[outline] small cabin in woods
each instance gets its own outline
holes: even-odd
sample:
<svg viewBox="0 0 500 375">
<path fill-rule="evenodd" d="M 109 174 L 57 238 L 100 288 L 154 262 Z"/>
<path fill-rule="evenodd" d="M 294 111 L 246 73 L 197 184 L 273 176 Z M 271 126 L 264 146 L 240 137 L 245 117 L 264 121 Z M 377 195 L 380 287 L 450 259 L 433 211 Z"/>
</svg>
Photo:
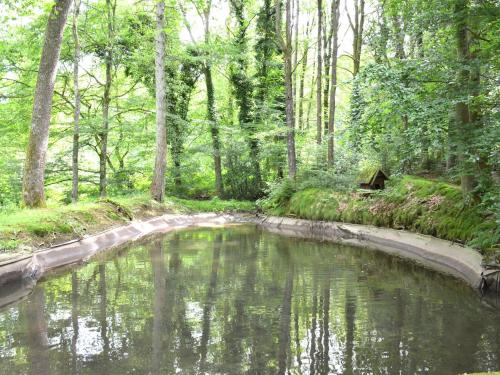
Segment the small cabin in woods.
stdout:
<svg viewBox="0 0 500 375">
<path fill-rule="evenodd" d="M 358 180 L 360 188 L 365 189 L 377 190 L 378 189 L 385 189 L 385 181 L 389 179 L 387 175 L 380 169 L 368 171 L 359 177 Z"/>
</svg>

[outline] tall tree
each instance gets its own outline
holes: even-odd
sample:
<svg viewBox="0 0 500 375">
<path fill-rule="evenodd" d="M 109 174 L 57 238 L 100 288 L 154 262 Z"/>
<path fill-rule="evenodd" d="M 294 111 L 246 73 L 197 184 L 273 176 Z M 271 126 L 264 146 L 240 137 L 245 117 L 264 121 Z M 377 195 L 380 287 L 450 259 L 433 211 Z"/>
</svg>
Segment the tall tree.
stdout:
<svg viewBox="0 0 500 375">
<path fill-rule="evenodd" d="M 310 24 L 312 28 L 313 23 L 308 20 L 305 31 L 302 48 L 303 48 L 303 54 L 301 64 L 301 68 L 299 80 L 299 84 L 298 105 L 298 125 L 299 129 L 304 129 L 304 101 L 305 81 L 305 77 L 307 69 L 308 55 L 310 47 L 309 42 L 309 36 L 311 31 Z"/>
<path fill-rule="evenodd" d="M 239 112 L 238 117 L 240 125 L 245 131 L 250 151 L 250 155 L 253 168 L 254 179 L 253 183 L 256 189 L 256 194 L 260 195 L 262 181 L 260 168 L 259 153 L 259 144 L 256 136 L 255 121 L 253 114 L 254 109 L 253 96 L 253 85 L 248 73 L 247 48 L 248 44 L 247 35 L 248 23 L 245 18 L 245 0 L 230 0 L 231 10 L 235 17 L 237 23 L 234 41 L 235 46 L 238 52 L 235 63 L 231 67 L 231 80 L 233 87 L 236 101 L 239 108 Z"/>
<path fill-rule="evenodd" d="M 25 205 L 29 207 L 43 207 L 45 203 L 44 183 L 45 177 L 45 170 L 53 96 L 58 63 L 61 47 L 63 34 L 72 0 L 57 0 L 51 9 L 45 32 L 44 44 L 40 61 L 34 99 L 31 124 L 23 178 L 23 200 Z"/>
<path fill-rule="evenodd" d="M 335 123 L 336 101 L 337 77 L 337 65 L 338 43 L 339 19 L 340 14 L 339 9 L 340 0 L 332 0 L 332 5 L 331 26 L 333 35 L 331 64 L 330 91 L 330 99 L 328 123 L 328 148 L 327 163 L 329 167 L 334 167 L 334 127 Z"/>
<path fill-rule="evenodd" d="M 282 31 L 282 23 L 281 4 L 280 0 L 276 0 L 275 4 L 276 12 L 276 34 L 283 53 L 284 66 L 285 92 L 287 135 L 287 149 L 288 171 L 288 175 L 291 180 L 295 178 L 297 168 L 296 163 L 295 136 L 294 105 L 292 74 L 293 76 L 292 61 L 292 39 L 291 16 L 291 0 L 286 0 L 285 13 L 285 39 L 283 38 Z"/>
<path fill-rule="evenodd" d="M 212 140 L 212 148 L 214 164 L 215 180 L 215 187 L 217 196 L 221 197 L 224 193 L 222 175 L 221 152 L 221 146 L 215 100 L 215 91 L 213 83 L 211 63 L 210 58 L 207 57 L 204 68 L 204 72 L 207 95 L 207 118 L 210 124 L 210 129 Z M 208 0 L 204 9 L 203 8 L 204 24 L 204 33 L 205 43 L 208 47 L 210 43 L 210 19 L 212 0 Z"/>
<path fill-rule="evenodd" d="M 113 60 L 114 38 L 114 27 L 116 11 L 116 1 L 106 0 L 107 30 L 107 37 L 106 48 L 104 57 L 105 67 L 105 79 L 103 96 L 102 101 L 102 107 L 103 123 L 99 135 L 99 191 L 100 197 L 105 197 L 107 194 L 107 173 L 108 151 L 109 119 L 109 112 L 111 101 L 111 95 Z"/>
<path fill-rule="evenodd" d="M 79 164 L 79 143 L 80 131 L 79 127 L 81 104 L 81 98 L 79 84 L 79 71 L 80 55 L 81 51 L 78 30 L 78 19 L 80 10 L 81 0 L 75 0 L 73 16 L 72 33 L 74 44 L 73 78 L 74 92 L 74 124 L 73 139 L 72 162 L 72 192 L 71 197 L 73 203 L 76 203 L 78 199 L 78 184 L 79 176 L 78 172 Z"/>
<path fill-rule="evenodd" d="M 263 124 L 278 123 L 278 130 L 284 122 L 286 115 L 286 108 L 284 91 L 284 65 L 279 62 L 283 60 L 283 52 L 277 40 L 276 33 L 276 13 L 273 4 L 273 0 L 264 0 L 257 17 L 256 28 L 257 39 L 254 48 L 255 52 L 256 72 L 255 76 L 256 82 L 255 98 L 256 108 L 256 112 L 255 119 L 258 124 Z M 284 177 L 284 166 L 286 162 L 285 150 L 282 146 L 285 142 L 285 135 L 280 131 L 271 137 L 271 141 L 274 147 L 266 160 L 270 167 L 276 170 L 276 175 L 279 180 Z"/>
<path fill-rule="evenodd" d="M 319 146 L 322 142 L 322 69 L 323 71 L 322 62 L 322 25 L 323 11 L 322 0 L 317 0 L 317 13 L 318 17 L 317 34 L 317 61 L 316 66 L 317 70 L 316 83 L 316 124 L 317 128 L 316 137 L 316 141 Z"/>
<path fill-rule="evenodd" d="M 323 58 L 324 74 L 323 97 L 323 103 L 322 107 L 323 113 L 323 125 L 324 123 L 323 131 L 326 137 L 328 131 L 329 103 L 330 81 L 330 76 L 331 60 L 332 50 L 333 30 L 330 23 L 329 26 L 329 17 L 327 17 L 328 12 L 325 12 L 323 24 Z M 330 3 L 332 8 L 331 13 L 333 12 L 334 0 Z"/>
<path fill-rule="evenodd" d="M 155 163 L 151 188 L 151 195 L 153 199 L 159 202 L 163 202 L 165 195 L 165 177 L 167 148 L 166 129 L 166 90 L 165 67 L 165 41 L 166 37 L 165 32 L 165 2 L 161 0 L 156 3 L 156 26 L 155 47 L 156 51 L 155 56 L 155 70 L 156 102 L 156 148 Z"/>
<path fill-rule="evenodd" d="M 353 33 L 353 50 L 352 54 L 353 64 L 353 73 L 354 78 L 358 74 L 360 66 L 361 58 L 363 35 L 364 30 L 365 12 L 365 0 L 354 0 L 354 20 L 352 19 L 350 14 L 347 8 L 347 1 L 346 4 L 346 11 L 348 18 L 350 27 Z"/>
<path fill-rule="evenodd" d="M 470 84 L 470 78 L 471 56 L 469 48 L 469 26 L 467 21 L 469 14 L 469 0 L 456 0 L 454 9 L 455 23 L 455 35 L 457 47 L 457 56 L 459 65 L 457 73 L 457 87 L 459 91 L 460 98 L 456 102 L 455 106 L 456 124 L 456 129 L 453 141 L 457 143 L 458 158 L 460 165 L 461 189 L 464 194 L 470 193 L 474 188 L 475 183 L 474 176 L 472 172 L 474 167 L 471 158 L 470 146 L 472 137 L 474 132 L 473 125 L 470 117 L 471 113 L 468 102 L 468 88 Z"/>
</svg>

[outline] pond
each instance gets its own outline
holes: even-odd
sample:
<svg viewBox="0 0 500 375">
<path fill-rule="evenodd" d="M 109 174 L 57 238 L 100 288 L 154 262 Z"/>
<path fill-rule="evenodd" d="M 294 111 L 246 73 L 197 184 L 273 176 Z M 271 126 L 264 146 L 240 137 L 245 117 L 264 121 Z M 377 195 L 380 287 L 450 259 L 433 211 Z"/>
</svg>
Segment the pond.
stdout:
<svg viewBox="0 0 500 375">
<path fill-rule="evenodd" d="M 0 374 L 206 374 L 452 374 L 500 368 L 500 309 L 486 305 L 480 296 L 463 283 L 379 252 L 270 234 L 251 225 L 220 228 L 202 228 L 173 232 L 114 250 L 90 263 L 48 276 L 36 286 L 28 298 L 0 310 Z"/>
</svg>

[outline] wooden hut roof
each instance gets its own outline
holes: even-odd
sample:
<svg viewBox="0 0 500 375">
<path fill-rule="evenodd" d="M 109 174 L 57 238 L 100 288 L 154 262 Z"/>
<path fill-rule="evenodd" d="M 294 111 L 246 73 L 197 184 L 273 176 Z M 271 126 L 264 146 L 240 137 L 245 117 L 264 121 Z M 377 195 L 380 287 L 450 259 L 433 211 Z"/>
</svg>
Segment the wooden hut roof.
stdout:
<svg viewBox="0 0 500 375">
<path fill-rule="evenodd" d="M 381 169 L 377 168 L 369 168 L 360 172 L 358 176 L 357 182 L 359 183 L 370 184 L 370 185 L 374 183 L 379 173 L 382 174 L 383 178 L 388 179 L 389 179 L 386 173 L 384 173 Z"/>
</svg>

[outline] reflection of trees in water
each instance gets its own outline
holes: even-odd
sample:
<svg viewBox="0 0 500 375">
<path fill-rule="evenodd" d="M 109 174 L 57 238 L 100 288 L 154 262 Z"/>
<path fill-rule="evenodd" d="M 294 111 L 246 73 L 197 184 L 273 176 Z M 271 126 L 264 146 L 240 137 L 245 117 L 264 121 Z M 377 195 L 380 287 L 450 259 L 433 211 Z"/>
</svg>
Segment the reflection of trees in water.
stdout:
<svg viewBox="0 0 500 375">
<path fill-rule="evenodd" d="M 47 326 L 45 315 L 45 297 L 43 289 L 36 287 L 34 291 L 26 303 L 25 315 L 26 313 L 27 333 L 28 361 L 30 365 L 31 375 L 50 375 L 49 356 L 49 346 Z"/>
<path fill-rule="evenodd" d="M 349 375 L 353 373 L 353 366 L 354 344 L 355 331 L 356 321 L 356 299 L 348 289 L 346 289 L 345 294 L 345 316 L 346 326 L 345 355 L 345 369 L 344 374 Z"/>
<path fill-rule="evenodd" d="M 316 243 L 260 234 L 247 229 L 201 230 L 173 233 L 142 248 L 133 249 L 110 261 L 85 266 L 77 272 L 49 280 L 37 286 L 34 293 L 19 306 L 21 320 L 15 318 L 16 307 L 4 313 L 0 333 L 0 349 L 9 345 L 26 346 L 24 362 L 19 360 L 10 367 L 0 360 L 0 373 L 12 368 L 17 373 L 66 373 L 119 374 L 135 368 L 138 373 L 268 373 L 353 374 L 375 369 L 388 373 L 416 373 L 427 367 L 431 373 L 463 372 L 498 367 L 500 342 L 498 331 L 490 322 L 498 318 L 498 312 L 484 309 L 472 293 L 465 292 L 450 281 L 407 264 L 375 253 L 328 247 Z M 19 338 L 10 332 L 19 332 Z"/>
<path fill-rule="evenodd" d="M 287 367 L 287 354 L 290 343 L 290 333 L 291 311 L 292 298 L 294 274 L 294 266 L 291 260 L 288 260 L 288 267 L 285 285 L 283 289 L 283 300 L 281 305 L 281 309 L 279 323 L 280 327 L 279 331 L 278 368 L 278 374 L 285 374 Z M 288 247 L 285 252 L 288 253 Z"/>
<path fill-rule="evenodd" d="M 77 365 L 78 361 L 77 354 L 77 346 L 79 331 L 79 324 L 78 319 L 79 315 L 78 302 L 78 278 L 77 274 L 74 270 L 71 274 L 71 282 L 72 286 L 71 291 L 71 319 L 72 323 L 73 333 L 71 341 L 71 363 L 72 375 L 77 374 L 78 370 Z"/>
<path fill-rule="evenodd" d="M 203 308 L 202 329 L 202 337 L 201 337 L 199 350 L 200 354 L 199 373 L 204 373 L 206 365 L 207 346 L 210 336 L 210 329 L 211 315 L 215 299 L 215 293 L 217 285 L 217 279 L 220 260 L 220 256 L 222 239 L 222 234 L 218 232 L 213 244 L 213 257 L 210 276 L 209 284 Z"/>
<path fill-rule="evenodd" d="M 153 298 L 153 318 L 152 341 L 152 355 L 151 368 L 153 374 L 159 374 L 161 370 L 161 366 L 164 352 L 163 345 L 163 337 L 165 333 L 164 314 L 164 310 L 166 299 L 166 270 L 164 257 L 163 244 L 163 240 L 156 240 L 153 244 L 150 250 L 150 254 L 153 272 L 154 297 Z"/>
<path fill-rule="evenodd" d="M 98 291 L 99 297 L 99 311 L 100 315 L 99 319 L 101 339 L 103 344 L 102 357 L 102 362 L 107 362 L 109 359 L 109 353 L 110 345 L 108 333 L 107 308 L 107 297 L 106 274 L 106 265 L 107 264 L 103 263 L 98 265 L 99 275 L 99 287 Z"/>
</svg>

